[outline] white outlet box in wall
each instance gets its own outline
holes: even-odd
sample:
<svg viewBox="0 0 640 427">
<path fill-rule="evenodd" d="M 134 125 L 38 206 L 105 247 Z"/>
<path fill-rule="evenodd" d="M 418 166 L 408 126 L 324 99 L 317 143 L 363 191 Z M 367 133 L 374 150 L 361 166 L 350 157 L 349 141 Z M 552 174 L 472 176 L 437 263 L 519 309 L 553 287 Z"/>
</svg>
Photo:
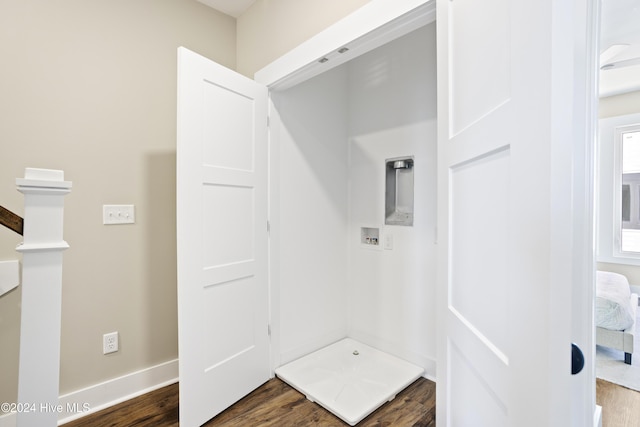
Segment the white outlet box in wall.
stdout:
<svg viewBox="0 0 640 427">
<path fill-rule="evenodd" d="M 107 354 L 117 352 L 119 349 L 119 342 L 118 331 L 109 333 L 103 335 L 103 354 Z"/>
<path fill-rule="evenodd" d="M 393 236 L 394 235 L 388 232 L 385 232 L 384 237 L 384 249 L 387 250 L 392 250 L 393 248 L 394 241 Z"/>
</svg>

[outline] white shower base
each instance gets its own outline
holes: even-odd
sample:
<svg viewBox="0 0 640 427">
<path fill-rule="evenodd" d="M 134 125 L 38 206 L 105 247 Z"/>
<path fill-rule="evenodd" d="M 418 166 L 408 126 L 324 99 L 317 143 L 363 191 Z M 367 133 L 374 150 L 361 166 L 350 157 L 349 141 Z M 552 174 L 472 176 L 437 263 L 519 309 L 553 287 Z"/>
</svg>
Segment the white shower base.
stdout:
<svg viewBox="0 0 640 427">
<path fill-rule="evenodd" d="M 277 376 L 303 394 L 311 401 L 317 403 L 351 425 L 355 425 L 386 402 L 391 400 L 402 390 L 423 375 L 424 369 L 349 338 L 345 339 L 280 367 L 275 371 Z"/>
</svg>

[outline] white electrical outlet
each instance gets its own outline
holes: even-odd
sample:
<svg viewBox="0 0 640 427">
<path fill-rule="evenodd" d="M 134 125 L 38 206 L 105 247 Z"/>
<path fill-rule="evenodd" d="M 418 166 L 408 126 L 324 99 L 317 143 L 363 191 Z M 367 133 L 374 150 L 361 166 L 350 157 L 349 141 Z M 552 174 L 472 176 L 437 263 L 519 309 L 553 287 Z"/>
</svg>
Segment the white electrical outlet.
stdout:
<svg viewBox="0 0 640 427">
<path fill-rule="evenodd" d="M 389 233 L 385 233 L 384 238 L 384 249 L 387 250 L 392 250 L 393 248 L 393 235 Z"/>
<path fill-rule="evenodd" d="M 103 335 L 103 354 L 107 354 L 117 352 L 119 348 L 118 331 L 109 333 Z"/>
</svg>

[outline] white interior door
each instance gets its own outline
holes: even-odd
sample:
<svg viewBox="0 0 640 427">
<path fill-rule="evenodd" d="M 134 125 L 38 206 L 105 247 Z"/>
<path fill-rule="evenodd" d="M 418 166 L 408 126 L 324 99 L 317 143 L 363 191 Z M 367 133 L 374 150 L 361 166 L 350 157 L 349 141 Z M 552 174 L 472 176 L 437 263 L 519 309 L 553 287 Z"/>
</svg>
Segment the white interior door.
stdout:
<svg viewBox="0 0 640 427">
<path fill-rule="evenodd" d="M 186 427 L 199 426 L 269 379 L 267 248 L 267 91 L 265 87 L 184 48 L 179 48 L 178 77 L 177 205 L 178 291 L 180 392 L 180 425 Z"/>
<path fill-rule="evenodd" d="M 576 26 L 585 26 L 574 18 L 574 2 L 494 0 L 437 0 L 438 44 L 439 198 L 438 202 L 439 252 L 439 314 L 437 419 L 440 426 L 570 426 L 590 402 L 572 402 L 570 366 L 572 275 L 572 165 L 573 125 L 580 125 L 580 117 L 573 117 L 573 37 Z"/>
</svg>

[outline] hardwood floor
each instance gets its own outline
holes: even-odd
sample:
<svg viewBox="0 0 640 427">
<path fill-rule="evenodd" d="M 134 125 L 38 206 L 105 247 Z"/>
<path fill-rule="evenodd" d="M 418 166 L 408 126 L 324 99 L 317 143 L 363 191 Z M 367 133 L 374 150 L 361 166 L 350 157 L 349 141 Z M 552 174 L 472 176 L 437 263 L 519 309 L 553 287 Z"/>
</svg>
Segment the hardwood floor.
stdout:
<svg viewBox="0 0 640 427">
<path fill-rule="evenodd" d="M 309 401 L 301 394 L 277 378 L 271 380 L 205 424 L 206 427 L 232 426 L 252 427 L 257 426 L 349 426 L 318 405 Z M 174 384 L 63 425 L 67 427 L 134 427 L 159 426 L 178 427 L 178 384 Z M 359 427 L 392 426 L 435 427 L 435 384 L 421 377 L 394 398 L 358 424 Z"/>
<path fill-rule="evenodd" d="M 204 425 L 208 427 L 233 426 L 251 427 L 260 426 L 345 426 L 348 425 L 319 406 L 309 401 L 301 394 L 278 379 L 272 379 L 228 409 Z M 174 384 L 63 425 L 67 427 L 146 427 L 157 426 L 178 427 L 178 384 Z M 358 427 L 391 426 L 435 427 L 435 383 L 421 378 L 415 382 L 402 392 L 391 402 L 384 405 L 360 423 Z M 596 382 L 597 404 L 603 407 L 603 427 L 640 427 L 640 393 L 599 379 Z"/>
<path fill-rule="evenodd" d="M 179 426 L 178 417 L 178 384 L 176 383 L 113 406 L 103 410 L 64 424 L 65 427 L 100 427 L 161 426 Z"/>
<path fill-rule="evenodd" d="M 640 426 L 640 392 L 634 391 L 600 379 L 596 379 L 596 403 L 602 407 L 603 427 L 635 427 Z"/>
</svg>

